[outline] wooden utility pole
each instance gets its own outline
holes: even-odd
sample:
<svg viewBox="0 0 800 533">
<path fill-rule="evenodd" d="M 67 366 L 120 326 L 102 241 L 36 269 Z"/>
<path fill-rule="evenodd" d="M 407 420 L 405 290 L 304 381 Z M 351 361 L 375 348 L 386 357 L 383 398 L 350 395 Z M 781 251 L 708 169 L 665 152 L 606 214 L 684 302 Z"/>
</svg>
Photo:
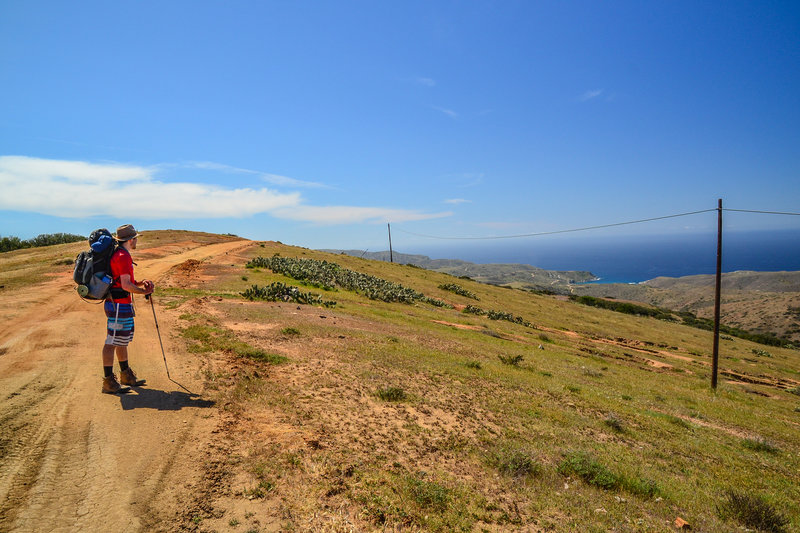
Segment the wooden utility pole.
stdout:
<svg viewBox="0 0 800 533">
<path fill-rule="evenodd" d="M 721 302 L 721 279 L 722 257 L 722 199 L 718 199 L 718 226 L 717 249 L 716 275 L 715 294 L 714 324 L 713 343 L 712 366 L 712 377 L 711 386 L 716 390 L 717 384 L 719 349 L 720 312 Z"/>
<path fill-rule="evenodd" d="M 393 253 L 392 249 L 391 232 L 390 223 L 387 223 L 389 240 L 390 261 L 390 263 L 393 263 Z"/>
</svg>

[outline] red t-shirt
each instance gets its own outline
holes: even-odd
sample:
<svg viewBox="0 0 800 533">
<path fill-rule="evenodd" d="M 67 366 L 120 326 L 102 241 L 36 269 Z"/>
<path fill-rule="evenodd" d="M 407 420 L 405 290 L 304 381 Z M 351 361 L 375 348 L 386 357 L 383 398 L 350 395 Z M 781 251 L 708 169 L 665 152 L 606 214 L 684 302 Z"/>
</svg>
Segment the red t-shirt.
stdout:
<svg viewBox="0 0 800 533">
<path fill-rule="evenodd" d="M 125 248 L 120 248 L 114 252 L 110 261 L 110 267 L 113 279 L 112 288 L 122 288 L 120 279 L 123 274 L 128 274 L 132 283 L 135 283 L 132 258 L 129 252 Z M 123 299 L 115 299 L 115 303 L 132 303 L 130 295 Z"/>
</svg>

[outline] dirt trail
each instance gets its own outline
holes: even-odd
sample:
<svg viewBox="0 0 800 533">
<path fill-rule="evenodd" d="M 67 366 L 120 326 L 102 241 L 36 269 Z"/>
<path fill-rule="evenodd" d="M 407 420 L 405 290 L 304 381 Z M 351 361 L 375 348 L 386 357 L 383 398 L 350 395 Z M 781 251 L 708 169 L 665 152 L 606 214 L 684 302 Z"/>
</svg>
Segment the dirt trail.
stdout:
<svg viewBox="0 0 800 533">
<path fill-rule="evenodd" d="M 131 365 L 148 384 L 122 396 L 100 394 L 102 374 L 100 352 L 105 335 L 105 317 L 100 305 L 89 305 L 77 297 L 68 272 L 29 289 L 4 292 L 0 307 L 0 531 L 148 531 L 173 529 L 167 521 L 179 513 L 187 486 L 197 474 L 193 464 L 209 441 L 218 417 L 212 403 L 183 389 L 167 379 L 150 304 L 137 296 L 136 336 L 129 350 Z M 137 278 L 159 280 L 171 267 L 185 261 L 218 257 L 253 244 L 247 240 L 205 245 L 186 243 L 180 250 L 151 248 L 137 260 Z M 191 359 L 184 357 L 180 345 L 171 341 L 172 318 L 155 304 L 172 378 L 194 392 L 201 391 L 198 373 Z"/>
</svg>

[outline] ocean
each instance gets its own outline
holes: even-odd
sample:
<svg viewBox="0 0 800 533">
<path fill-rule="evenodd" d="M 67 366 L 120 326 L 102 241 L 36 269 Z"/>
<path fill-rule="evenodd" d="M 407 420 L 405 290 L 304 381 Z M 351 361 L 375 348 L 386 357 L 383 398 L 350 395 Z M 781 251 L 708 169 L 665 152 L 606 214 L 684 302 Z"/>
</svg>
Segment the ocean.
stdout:
<svg viewBox="0 0 800 533">
<path fill-rule="evenodd" d="M 637 283 L 661 276 L 676 277 L 700 274 L 714 274 L 716 270 L 716 233 L 705 234 L 585 238 L 523 238 L 512 241 L 471 241 L 467 244 L 451 244 L 424 246 L 413 251 L 435 258 L 460 259 L 477 263 L 523 263 L 550 270 L 574 270 L 589 271 L 599 277 L 599 283 Z M 763 271 L 800 271 L 800 229 L 792 230 L 737 232 L 723 232 L 723 273 L 742 270 Z"/>
</svg>

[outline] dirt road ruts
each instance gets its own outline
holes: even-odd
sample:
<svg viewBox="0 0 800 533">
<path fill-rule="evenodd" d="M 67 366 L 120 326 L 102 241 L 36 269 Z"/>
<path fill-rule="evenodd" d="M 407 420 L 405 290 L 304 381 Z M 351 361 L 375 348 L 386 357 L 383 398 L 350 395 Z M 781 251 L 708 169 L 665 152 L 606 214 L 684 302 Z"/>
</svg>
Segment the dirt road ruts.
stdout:
<svg viewBox="0 0 800 533">
<path fill-rule="evenodd" d="M 176 525 L 168 523 L 180 514 L 182 502 L 190 498 L 185 492 L 199 473 L 194 463 L 210 440 L 217 414 L 212 402 L 188 392 L 167 379 L 150 306 L 141 296 L 134 299 L 137 307 L 136 333 L 130 348 L 130 364 L 148 384 L 127 395 L 108 395 L 100 393 L 102 374 L 100 351 L 105 335 L 105 317 L 101 305 L 90 305 L 78 298 L 68 272 L 29 288 L 4 292 L 0 307 L 0 531 L 115 531 L 172 530 Z M 248 245 L 247 240 L 205 245 L 186 243 L 181 250 L 149 248 L 145 259 L 137 260 L 136 278 L 159 280 L 172 267 L 186 260 L 221 256 Z M 157 305 L 156 310 L 173 379 L 197 394 L 202 388 L 195 365 L 169 333 L 175 329 L 174 317 Z"/>
</svg>

